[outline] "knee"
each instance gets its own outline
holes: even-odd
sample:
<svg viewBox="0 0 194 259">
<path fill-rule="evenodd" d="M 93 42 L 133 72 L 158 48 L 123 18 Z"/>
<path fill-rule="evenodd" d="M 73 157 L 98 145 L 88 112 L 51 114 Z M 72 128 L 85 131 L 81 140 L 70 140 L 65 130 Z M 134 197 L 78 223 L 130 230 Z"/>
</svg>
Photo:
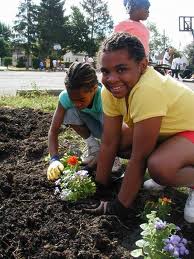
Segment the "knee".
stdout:
<svg viewBox="0 0 194 259">
<path fill-rule="evenodd" d="M 150 175 L 152 179 L 156 182 L 161 185 L 171 185 L 171 184 L 173 181 L 173 176 L 172 169 L 169 168 L 168 163 L 164 161 L 159 158 L 155 157 L 150 157 L 147 162 L 147 167 Z"/>
</svg>

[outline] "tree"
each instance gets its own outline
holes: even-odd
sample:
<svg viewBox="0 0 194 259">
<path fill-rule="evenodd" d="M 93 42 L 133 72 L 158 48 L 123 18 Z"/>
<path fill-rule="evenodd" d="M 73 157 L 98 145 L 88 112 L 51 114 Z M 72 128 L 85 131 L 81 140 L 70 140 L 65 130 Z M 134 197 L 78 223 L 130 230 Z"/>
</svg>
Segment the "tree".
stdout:
<svg viewBox="0 0 194 259">
<path fill-rule="evenodd" d="M 6 56 L 9 56 L 10 55 L 11 45 L 11 40 L 10 42 L 11 34 L 11 29 L 3 23 L 0 22 L 0 57 L 2 58 Z"/>
<path fill-rule="evenodd" d="M 156 24 L 152 23 L 148 23 L 147 26 L 149 28 L 150 32 L 150 44 L 149 42 L 150 48 L 150 53 L 153 54 L 159 54 L 163 52 L 164 52 L 165 48 L 170 45 L 170 41 L 168 37 L 164 34 L 162 34 L 159 32 L 157 27 Z"/>
<path fill-rule="evenodd" d="M 0 22 L 0 38 L 2 38 L 6 41 L 9 41 L 11 36 L 11 31 L 10 27 L 5 25 L 5 24 Z"/>
<path fill-rule="evenodd" d="M 32 0 L 22 0 L 24 1 L 20 3 L 20 5 L 18 9 L 18 14 L 16 15 L 16 19 L 14 23 L 15 24 L 13 28 L 14 28 L 16 34 L 15 35 L 15 45 L 22 45 L 26 51 L 27 57 L 27 69 L 29 66 L 29 57 L 33 48 L 33 46 L 36 42 L 37 38 L 37 21 L 38 7 L 32 3 Z"/>
<path fill-rule="evenodd" d="M 89 27 L 89 34 L 90 42 L 88 50 L 89 55 L 95 55 L 95 52 L 98 50 L 100 42 L 105 38 L 106 34 L 110 32 L 112 30 L 113 26 L 113 22 L 111 16 L 109 15 L 107 2 L 105 2 L 102 0 L 82 0 L 81 5 L 82 6 L 86 16 L 86 22 Z"/>
<path fill-rule="evenodd" d="M 189 61 L 189 63 L 194 69 L 194 42 L 193 42 L 189 44 L 184 48 L 184 51 L 183 51 L 185 55 Z"/>
<path fill-rule="evenodd" d="M 87 52 L 89 45 L 90 40 L 89 35 L 89 27 L 83 15 L 78 7 L 73 6 L 71 7 L 72 13 L 69 18 L 69 24 L 67 29 L 69 33 L 68 34 L 68 48 L 74 52 L 76 53 L 85 51 L 86 52 Z"/>
<path fill-rule="evenodd" d="M 39 35 L 40 51 L 40 55 L 44 56 L 46 55 L 50 55 L 53 49 L 55 43 L 62 45 L 63 45 L 64 41 L 64 32 L 65 34 L 64 27 L 65 20 L 64 17 L 64 12 L 63 8 L 65 1 L 57 0 L 41 0 L 40 5 L 38 22 L 39 20 Z"/>
</svg>

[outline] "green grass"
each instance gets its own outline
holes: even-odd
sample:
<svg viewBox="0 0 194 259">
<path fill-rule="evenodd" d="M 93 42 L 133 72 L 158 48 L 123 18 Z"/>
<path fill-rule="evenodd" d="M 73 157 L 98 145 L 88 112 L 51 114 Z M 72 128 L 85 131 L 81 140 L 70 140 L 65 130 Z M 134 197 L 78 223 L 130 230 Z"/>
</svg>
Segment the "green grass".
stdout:
<svg viewBox="0 0 194 259">
<path fill-rule="evenodd" d="M 15 95 L 17 96 L 1 96 L 0 99 L 0 107 L 5 106 L 16 108 L 27 108 L 40 109 L 44 111 L 54 111 L 57 105 L 58 99 L 58 97 L 50 95 L 49 96 L 46 92 L 44 93 L 40 93 L 39 91 L 35 91 L 35 92 L 31 94 L 27 94 L 23 96 Z"/>
</svg>

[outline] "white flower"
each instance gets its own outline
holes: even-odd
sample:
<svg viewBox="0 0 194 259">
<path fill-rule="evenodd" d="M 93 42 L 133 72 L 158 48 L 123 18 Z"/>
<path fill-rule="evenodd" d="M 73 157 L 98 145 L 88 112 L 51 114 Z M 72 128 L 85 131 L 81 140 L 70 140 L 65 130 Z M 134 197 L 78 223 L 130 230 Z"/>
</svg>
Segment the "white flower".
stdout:
<svg viewBox="0 0 194 259">
<path fill-rule="evenodd" d="M 55 181 L 55 185 L 59 185 L 61 181 L 61 179 L 59 179 Z"/>
<path fill-rule="evenodd" d="M 61 199 L 66 201 L 67 199 L 68 201 L 68 196 L 71 194 L 71 190 L 65 189 L 63 189 L 60 195 L 60 197 Z"/>
<path fill-rule="evenodd" d="M 77 171 L 76 174 L 77 175 L 83 177 L 87 177 L 88 175 L 88 171 L 84 170 L 79 170 L 81 171 Z"/>
<path fill-rule="evenodd" d="M 55 187 L 54 195 L 58 195 L 56 194 L 60 193 L 60 189 L 57 187 Z"/>
<path fill-rule="evenodd" d="M 71 170 L 67 169 L 68 170 L 64 170 L 63 173 L 63 174 L 67 174 L 71 173 Z"/>
</svg>

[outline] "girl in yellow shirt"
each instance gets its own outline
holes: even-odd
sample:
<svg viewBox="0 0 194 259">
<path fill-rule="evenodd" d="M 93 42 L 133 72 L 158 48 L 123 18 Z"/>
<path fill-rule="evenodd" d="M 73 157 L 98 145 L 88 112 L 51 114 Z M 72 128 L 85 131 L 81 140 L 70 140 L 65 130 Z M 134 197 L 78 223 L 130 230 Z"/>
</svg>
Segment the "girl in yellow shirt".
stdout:
<svg viewBox="0 0 194 259">
<path fill-rule="evenodd" d="M 127 167 L 117 199 L 112 202 L 101 202 L 98 208 L 93 209 L 89 209 L 89 212 L 99 214 L 115 214 L 121 217 L 127 216 L 128 210 L 135 198 L 142 184 L 145 170 L 147 167 L 151 177 L 158 184 L 177 187 L 178 186 L 185 186 L 189 187 L 194 185 L 194 118 L 193 114 L 194 108 L 194 93 L 182 84 L 167 76 L 163 76 L 149 66 L 142 43 L 137 38 L 132 36 L 127 33 L 115 33 L 103 42 L 100 52 L 100 63 L 102 75 L 102 82 L 105 87 L 102 92 L 102 98 L 104 114 L 104 119 L 103 140 L 101 146 L 98 163 L 96 177 L 96 181 L 105 187 L 109 183 L 111 168 L 116 154 L 129 159 Z M 185 218 L 188 222 L 194 222 L 194 190 L 191 189 L 185 208 L 184 214 Z"/>
</svg>

